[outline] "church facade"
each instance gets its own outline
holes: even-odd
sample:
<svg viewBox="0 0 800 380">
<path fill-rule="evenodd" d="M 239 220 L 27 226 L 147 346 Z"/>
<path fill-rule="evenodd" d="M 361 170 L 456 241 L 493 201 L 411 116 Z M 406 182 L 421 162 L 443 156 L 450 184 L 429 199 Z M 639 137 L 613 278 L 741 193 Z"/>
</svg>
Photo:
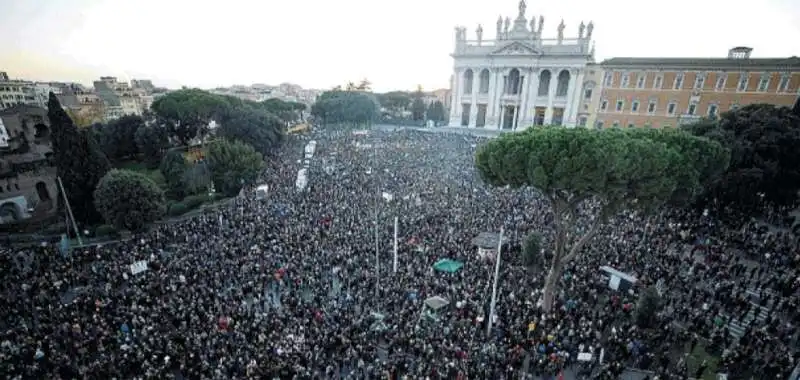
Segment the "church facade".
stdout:
<svg viewBox="0 0 800 380">
<path fill-rule="evenodd" d="M 526 19 L 526 3 L 522 0 L 519 4 L 519 11 L 515 20 L 500 17 L 497 21 L 495 39 L 484 39 L 482 25 L 477 26 L 474 40 L 468 40 L 466 28 L 457 26 L 455 36 L 454 65 L 449 126 L 503 130 L 519 130 L 535 125 L 561 125 L 572 127 L 576 125 L 583 93 L 583 82 L 587 79 L 587 64 L 593 63 L 594 49 L 592 43 L 593 23 L 579 25 L 577 38 L 564 38 L 565 26 L 563 20 L 557 27 L 557 37 L 553 39 L 543 39 L 544 17 Z"/>
</svg>

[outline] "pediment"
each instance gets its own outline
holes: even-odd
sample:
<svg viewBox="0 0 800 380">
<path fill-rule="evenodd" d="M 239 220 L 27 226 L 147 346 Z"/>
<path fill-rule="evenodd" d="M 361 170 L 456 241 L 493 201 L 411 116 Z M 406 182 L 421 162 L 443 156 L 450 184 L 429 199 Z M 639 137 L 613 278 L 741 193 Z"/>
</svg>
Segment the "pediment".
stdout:
<svg viewBox="0 0 800 380">
<path fill-rule="evenodd" d="M 525 43 L 521 42 L 512 42 L 492 52 L 493 55 L 528 55 L 539 54 L 531 46 Z"/>
</svg>

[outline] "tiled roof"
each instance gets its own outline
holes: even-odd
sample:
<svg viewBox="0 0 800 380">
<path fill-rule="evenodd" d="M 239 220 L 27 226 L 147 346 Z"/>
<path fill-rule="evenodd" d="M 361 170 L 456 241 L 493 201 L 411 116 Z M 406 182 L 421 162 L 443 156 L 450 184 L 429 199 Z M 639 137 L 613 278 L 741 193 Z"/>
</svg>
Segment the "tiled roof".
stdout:
<svg viewBox="0 0 800 380">
<path fill-rule="evenodd" d="M 674 68 L 722 69 L 746 69 L 773 68 L 783 70 L 800 71 L 800 57 L 793 56 L 786 58 L 759 58 L 743 59 L 721 58 L 647 58 L 622 57 L 613 58 L 602 61 L 600 65 L 606 67 L 651 67 Z"/>
</svg>

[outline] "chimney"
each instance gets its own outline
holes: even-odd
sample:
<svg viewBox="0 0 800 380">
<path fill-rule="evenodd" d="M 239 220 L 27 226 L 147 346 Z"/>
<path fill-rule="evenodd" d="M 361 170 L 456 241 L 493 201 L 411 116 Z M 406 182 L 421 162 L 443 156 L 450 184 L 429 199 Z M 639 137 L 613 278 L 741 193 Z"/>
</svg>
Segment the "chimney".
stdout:
<svg viewBox="0 0 800 380">
<path fill-rule="evenodd" d="M 728 55 L 728 59 L 749 59 L 753 48 L 740 46 L 741 47 L 735 47 L 729 50 Z"/>
</svg>

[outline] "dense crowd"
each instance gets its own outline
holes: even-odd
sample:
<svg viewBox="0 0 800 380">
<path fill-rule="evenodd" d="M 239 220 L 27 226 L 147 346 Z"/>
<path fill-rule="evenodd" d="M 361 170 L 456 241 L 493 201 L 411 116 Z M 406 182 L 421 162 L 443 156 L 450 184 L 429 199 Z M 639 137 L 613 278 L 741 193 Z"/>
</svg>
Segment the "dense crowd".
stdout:
<svg viewBox="0 0 800 380">
<path fill-rule="evenodd" d="M 251 188 L 213 212 L 161 225 L 123 242 L 73 250 L 63 258 L 54 246 L 4 251 L 0 330 L 0 373 L 11 379 L 331 379 L 336 378 L 483 379 L 542 378 L 562 374 L 567 378 L 615 379 L 630 366 L 647 370 L 651 379 L 701 377 L 712 366 L 734 378 L 784 379 L 795 366 L 799 253 L 790 233 L 760 228 L 755 222 L 734 230 L 706 215 L 664 211 L 653 217 L 624 212 L 611 220 L 578 258 L 566 266 L 551 313 L 542 311 L 539 301 L 547 268 L 523 266 L 520 245 L 529 232 L 540 232 L 547 248 L 553 220 L 546 203 L 532 191 L 488 187 L 482 183 L 472 164 L 475 151 L 485 138 L 454 134 L 374 131 L 368 134 L 322 133 L 290 140 L 281 153 L 270 159 L 262 181 L 271 187 L 267 199 L 257 199 Z M 478 256 L 471 240 L 481 232 L 497 232 L 502 226 L 510 240 L 502 254 L 496 317 L 490 333 L 486 334 L 495 262 Z M 655 326 L 639 328 L 634 317 L 641 290 L 658 284 L 662 307 Z M 599 266 L 608 265 L 638 278 L 638 285 L 626 293 L 612 290 Z M 453 273 L 434 270 L 432 264 L 445 257 L 465 264 Z M 310 182 L 304 192 L 295 188 L 296 173 L 307 164 Z M 437 295 L 449 303 L 435 312 L 424 311 L 424 301 Z M 393 272 L 393 218 L 398 219 L 398 272 Z M 314 157 L 304 163 L 303 146 L 310 137 L 318 142 Z M 130 264 L 146 259 L 148 270 L 133 275 Z M 744 332 L 738 338 L 730 330 L 735 323 Z M 578 360 L 579 353 L 590 354 L 590 361 Z"/>
</svg>

